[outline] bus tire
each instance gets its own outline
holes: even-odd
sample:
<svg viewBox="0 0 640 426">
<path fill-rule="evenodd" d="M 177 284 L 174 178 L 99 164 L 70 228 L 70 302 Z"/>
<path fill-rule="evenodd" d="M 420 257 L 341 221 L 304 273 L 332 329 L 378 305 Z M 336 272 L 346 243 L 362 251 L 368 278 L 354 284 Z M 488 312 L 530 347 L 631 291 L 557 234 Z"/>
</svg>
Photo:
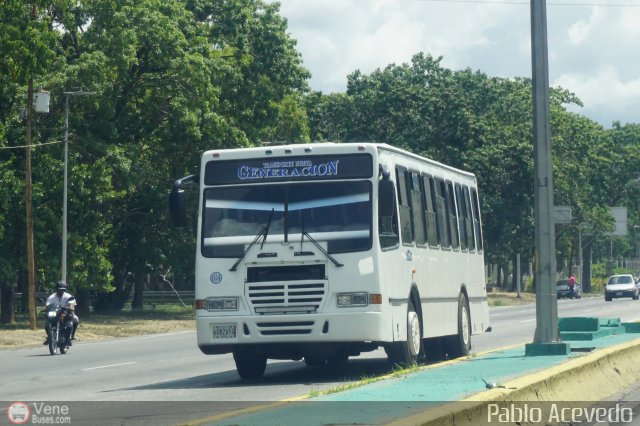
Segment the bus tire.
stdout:
<svg viewBox="0 0 640 426">
<path fill-rule="evenodd" d="M 417 364 L 418 357 L 422 354 L 422 335 L 420 318 L 411 299 L 409 299 L 407 314 L 407 336 L 406 341 L 390 343 L 385 346 L 385 351 L 390 362 L 401 366 L 412 366 Z"/>
<path fill-rule="evenodd" d="M 468 355 L 471 348 L 471 327 L 469 305 L 467 299 L 463 293 L 460 293 L 458 300 L 458 334 L 448 337 L 447 351 L 450 358 L 455 358 Z"/>
<path fill-rule="evenodd" d="M 249 351 L 238 350 L 233 352 L 233 356 L 236 366 L 237 371 L 240 377 L 245 380 L 258 380 L 262 378 L 264 374 L 267 360 L 266 355 L 256 353 Z"/>
</svg>

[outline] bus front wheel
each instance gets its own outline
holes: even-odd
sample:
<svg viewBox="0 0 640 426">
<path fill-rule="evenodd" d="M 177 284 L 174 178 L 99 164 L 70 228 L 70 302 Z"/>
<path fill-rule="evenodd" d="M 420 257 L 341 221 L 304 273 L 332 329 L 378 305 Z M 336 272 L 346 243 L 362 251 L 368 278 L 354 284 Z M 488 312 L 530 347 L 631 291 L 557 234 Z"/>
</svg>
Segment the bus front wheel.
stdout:
<svg viewBox="0 0 640 426">
<path fill-rule="evenodd" d="M 407 315 L 407 337 L 406 341 L 390 343 L 385 346 L 385 351 L 391 364 L 398 364 L 402 366 L 411 366 L 416 364 L 419 356 L 422 351 L 422 334 L 420 322 L 420 318 L 415 308 L 413 302 L 409 300 Z"/>
<path fill-rule="evenodd" d="M 233 355 L 237 371 L 241 378 L 245 380 L 258 380 L 262 378 L 264 374 L 267 360 L 266 355 L 256 353 L 249 351 L 242 351 L 238 350 L 233 353 Z"/>
</svg>

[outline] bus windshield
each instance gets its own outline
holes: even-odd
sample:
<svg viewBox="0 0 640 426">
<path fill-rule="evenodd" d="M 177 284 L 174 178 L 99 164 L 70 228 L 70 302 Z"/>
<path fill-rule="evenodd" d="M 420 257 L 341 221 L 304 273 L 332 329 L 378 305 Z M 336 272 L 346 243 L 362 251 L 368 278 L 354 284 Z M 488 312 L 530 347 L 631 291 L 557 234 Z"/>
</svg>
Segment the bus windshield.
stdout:
<svg viewBox="0 0 640 426">
<path fill-rule="evenodd" d="M 328 253 L 341 253 L 367 250 L 371 248 L 372 211 L 370 181 L 349 182 L 297 183 L 236 187 L 209 188 L 204 190 L 201 251 L 204 257 L 237 257 L 242 255 L 246 247 L 269 221 L 271 215 L 267 242 L 300 241 L 303 231 L 319 242 L 326 242 Z"/>
</svg>

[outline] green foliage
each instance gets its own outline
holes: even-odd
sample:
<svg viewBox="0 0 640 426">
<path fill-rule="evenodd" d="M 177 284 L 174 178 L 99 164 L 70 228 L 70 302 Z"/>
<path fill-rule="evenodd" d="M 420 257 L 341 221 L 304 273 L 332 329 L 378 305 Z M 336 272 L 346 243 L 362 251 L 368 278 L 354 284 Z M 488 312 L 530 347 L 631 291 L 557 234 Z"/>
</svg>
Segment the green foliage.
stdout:
<svg viewBox="0 0 640 426">
<path fill-rule="evenodd" d="M 481 191 L 487 253 L 490 260 L 498 262 L 510 259 L 511 253 L 531 254 L 533 238 L 533 220 L 531 216 L 533 168 L 530 119 L 531 92 L 530 81 L 490 78 L 481 73 L 468 70 L 454 72 L 441 67 L 441 59 L 422 54 L 413 57 L 411 64 L 390 65 L 367 76 L 357 71 L 349 76 L 347 93 L 326 95 L 314 93 L 306 98 L 312 137 L 319 140 L 357 141 L 364 140 L 388 143 L 476 173 Z"/>
<path fill-rule="evenodd" d="M 0 149 L 23 145 L 26 124 L 19 119 L 29 78 L 52 93 L 51 113 L 35 118 L 33 144 L 49 143 L 33 150 L 33 196 L 37 279 L 40 289 L 48 289 L 58 278 L 60 267 L 64 121 L 65 91 L 90 90 L 94 95 L 69 97 L 69 178 L 68 277 L 72 290 L 101 295 L 97 304 L 105 310 L 122 307 L 133 286 L 169 273 L 178 287 L 193 284 L 194 237 L 168 226 L 167 196 L 174 179 L 197 172 L 203 150 L 249 146 L 268 141 L 372 141 L 389 143 L 475 173 L 480 187 L 487 261 L 505 265 L 516 252 L 533 258 L 533 165 L 531 80 L 494 78 L 478 71 L 445 69 L 441 59 L 420 52 L 407 64 L 391 65 L 368 74 L 355 70 L 349 77 L 346 93 L 308 93 L 308 72 L 276 4 L 261 0 L 35 0 L 28 2 L 5 0 L 0 13 L 0 117 Z M 629 229 L 640 222 L 640 125 L 615 123 L 610 131 L 584 117 L 565 111 L 566 104 L 582 105 L 575 95 L 561 88 L 551 90 L 555 204 L 572 206 L 574 225 L 556 227 L 559 257 L 575 262 L 578 229 L 594 250 L 594 257 L 608 257 L 612 246 L 618 254 L 632 254 L 636 235 L 610 241 L 602 236 L 613 226 L 607 207 L 623 205 L 629 208 Z M 1 149 L 0 164 L 0 287 L 23 281 L 26 271 L 24 201 L 24 149 Z"/>
<path fill-rule="evenodd" d="M 301 96 L 307 89 L 308 71 L 304 69 L 293 39 L 287 33 L 286 20 L 278 14 L 278 5 L 255 0 L 195 0 L 186 2 L 177 0 L 96 1 L 38 0 L 35 19 L 31 19 L 29 3 L 8 0 L 0 9 L 0 51 L 7 60 L 0 64 L 0 146 L 22 145 L 25 124 L 16 119 L 24 102 L 24 84 L 31 74 L 52 93 L 51 113 L 37 118 L 33 143 L 60 141 L 64 138 L 65 91 L 94 91 L 93 95 L 69 97 L 68 278 L 72 291 L 99 294 L 97 306 L 105 310 L 122 307 L 134 284 L 143 285 L 147 278 L 173 272 L 176 284 L 193 285 L 194 236 L 173 230 L 168 225 L 167 196 L 174 179 L 196 172 L 204 149 L 244 146 L 275 139 L 303 142 L 309 141 L 307 118 Z M 37 280 L 41 289 L 46 289 L 57 280 L 60 268 L 63 144 L 51 144 L 33 151 L 34 212 Z M 2 253 L 13 253 L 0 263 L 0 283 L 14 282 L 25 270 L 22 150 L 4 150 L 0 152 L 0 238 Z"/>
<path fill-rule="evenodd" d="M 453 71 L 441 67 L 441 59 L 418 53 L 409 64 L 391 65 L 367 75 L 357 71 L 348 76 L 347 94 L 310 93 L 306 100 L 312 140 L 361 141 L 376 141 L 398 146 L 448 164 L 474 172 L 479 182 L 483 216 L 483 229 L 487 261 L 506 265 L 517 252 L 532 259 L 534 246 L 533 189 L 533 152 L 531 80 L 492 78 L 482 73 L 469 70 Z M 639 159 L 640 125 L 615 126 L 611 133 L 590 119 L 565 111 L 566 104 L 581 105 L 581 101 L 566 89 L 551 89 L 552 133 L 555 205 L 571 205 L 575 224 L 571 226 L 556 226 L 557 245 L 561 261 L 564 257 L 576 261 L 578 225 L 589 242 L 602 237 L 604 232 L 611 230 L 612 220 L 607 208 L 623 201 L 623 205 L 636 207 L 640 201 Z"/>
</svg>

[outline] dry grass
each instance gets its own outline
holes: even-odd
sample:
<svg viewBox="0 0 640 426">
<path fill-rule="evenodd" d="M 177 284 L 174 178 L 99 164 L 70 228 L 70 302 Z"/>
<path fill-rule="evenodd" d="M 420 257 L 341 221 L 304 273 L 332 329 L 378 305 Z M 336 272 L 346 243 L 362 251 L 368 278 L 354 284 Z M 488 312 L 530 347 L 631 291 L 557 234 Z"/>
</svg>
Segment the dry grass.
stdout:
<svg viewBox="0 0 640 426">
<path fill-rule="evenodd" d="M 497 292 L 493 292 L 487 293 L 489 306 L 506 306 L 530 303 L 536 302 L 536 294 L 532 293 L 520 292 L 520 298 L 518 298 L 517 293 L 513 292 Z"/>
<path fill-rule="evenodd" d="M 157 309 L 140 312 L 125 311 L 107 315 L 92 315 L 82 319 L 76 335 L 78 342 L 92 341 L 96 340 L 127 337 L 149 334 L 191 330 L 195 330 L 195 321 L 193 312 L 191 308 L 167 307 L 158 307 Z M 18 318 L 17 323 L 6 325 L 0 325 L 0 349 L 16 349 L 41 345 L 45 337 L 43 320 L 39 316 L 36 330 L 30 330 L 26 318 Z"/>
</svg>

